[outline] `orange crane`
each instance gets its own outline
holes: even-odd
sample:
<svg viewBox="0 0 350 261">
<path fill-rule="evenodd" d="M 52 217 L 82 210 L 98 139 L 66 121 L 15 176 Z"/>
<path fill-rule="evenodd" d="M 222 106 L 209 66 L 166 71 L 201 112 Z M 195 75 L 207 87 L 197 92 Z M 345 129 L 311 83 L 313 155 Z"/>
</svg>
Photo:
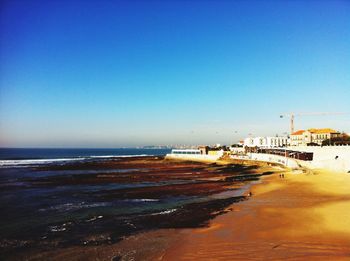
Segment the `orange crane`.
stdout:
<svg viewBox="0 0 350 261">
<path fill-rule="evenodd" d="M 295 116 L 313 115 L 339 115 L 348 114 L 350 113 L 340 112 L 311 112 L 307 113 L 291 113 L 281 114 L 279 118 L 290 117 L 290 126 L 291 134 L 294 133 L 294 120 Z"/>
</svg>

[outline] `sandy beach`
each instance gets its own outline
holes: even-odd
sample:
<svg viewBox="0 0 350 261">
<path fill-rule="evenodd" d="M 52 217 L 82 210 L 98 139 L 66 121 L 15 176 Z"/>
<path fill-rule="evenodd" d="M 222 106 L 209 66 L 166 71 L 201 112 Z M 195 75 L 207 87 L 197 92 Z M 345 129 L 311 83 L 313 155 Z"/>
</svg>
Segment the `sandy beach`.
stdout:
<svg viewBox="0 0 350 261">
<path fill-rule="evenodd" d="M 168 249 L 161 260 L 279 260 L 283 259 L 292 260 L 350 260 L 350 175 L 319 171 L 314 173 L 298 174 L 286 173 L 284 179 L 275 174 L 264 178 L 261 183 L 252 187 L 251 191 L 253 195 L 249 200 L 232 205 L 232 211 L 213 220 L 207 228 L 201 229 L 186 230 L 179 241 Z"/>
</svg>

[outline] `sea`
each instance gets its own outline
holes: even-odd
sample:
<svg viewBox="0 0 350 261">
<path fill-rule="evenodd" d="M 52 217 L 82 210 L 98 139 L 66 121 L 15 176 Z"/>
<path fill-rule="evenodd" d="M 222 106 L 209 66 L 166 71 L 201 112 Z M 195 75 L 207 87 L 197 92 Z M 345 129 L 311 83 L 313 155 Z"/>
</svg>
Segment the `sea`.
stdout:
<svg viewBox="0 0 350 261">
<path fill-rule="evenodd" d="M 99 159 L 104 159 L 118 157 L 150 156 L 154 155 L 155 156 L 164 155 L 170 152 L 170 149 L 151 149 L 129 148 L 114 148 L 94 149 L 96 148 L 88 149 L 77 149 L 71 148 L 67 149 L 47 148 L 0 148 L 0 167 L 3 168 L 10 167 L 10 168 L 31 166 L 35 165 L 63 163 L 71 161 L 89 161 Z"/>
<path fill-rule="evenodd" d="M 121 200 L 100 200 L 98 191 L 116 190 L 131 187 L 152 185 L 145 183 L 139 183 L 83 184 L 75 184 L 45 185 L 45 180 L 51 179 L 55 180 L 61 177 L 71 177 L 82 176 L 97 175 L 101 173 L 119 173 L 142 170 L 130 169 L 100 168 L 107 162 L 134 157 L 163 156 L 168 153 L 171 149 L 143 149 L 133 148 L 101 149 L 64 149 L 0 148 L 0 251 L 0 257 L 3 252 L 35 246 L 36 242 L 47 241 L 67 242 L 72 241 L 79 242 L 86 231 L 91 230 L 98 231 L 107 230 L 111 223 L 128 231 L 119 231 L 121 235 L 130 230 L 119 222 L 125 222 L 125 218 L 116 221 L 106 220 L 106 216 L 130 217 L 133 213 L 148 211 L 156 212 L 167 207 L 163 205 L 160 207 L 155 200 Z M 97 223 L 102 224 L 104 220 L 104 225 L 99 228 L 93 228 Z M 74 166 L 70 168 L 66 166 Z"/>
</svg>

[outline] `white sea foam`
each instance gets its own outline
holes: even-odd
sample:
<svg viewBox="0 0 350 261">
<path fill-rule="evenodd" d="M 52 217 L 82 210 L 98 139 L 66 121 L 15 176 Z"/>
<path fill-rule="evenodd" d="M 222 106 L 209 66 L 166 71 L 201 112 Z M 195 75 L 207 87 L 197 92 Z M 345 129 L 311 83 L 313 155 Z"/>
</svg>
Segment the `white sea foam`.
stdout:
<svg viewBox="0 0 350 261">
<path fill-rule="evenodd" d="M 95 155 L 97 156 L 94 155 L 89 157 L 92 158 L 114 158 L 119 156 L 117 155 Z"/>
<path fill-rule="evenodd" d="M 103 216 L 102 215 L 96 216 L 95 216 L 85 221 L 88 222 L 95 221 L 95 220 L 103 218 Z"/>
<path fill-rule="evenodd" d="M 50 208 L 42 209 L 38 210 L 41 211 L 54 210 L 62 212 L 68 211 L 77 210 L 85 208 L 89 208 L 100 207 L 110 206 L 112 204 L 108 202 L 89 203 L 81 202 L 79 203 L 67 203 L 49 207 Z"/>
<path fill-rule="evenodd" d="M 96 155 L 83 157 L 65 158 L 42 159 L 29 159 L 7 160 L 0 160 L 0 167 L 21 167 L 37 165 L 48 164 L 57 163 L 61 163 L 73 161 L 79 161 L 97 158 L 99 159 L 104 158 L 120 158 L 139 157 L 152 156 L 154 155 L 140 154 L 138 155 Z"/>
<path fill-rule="evenodd" d="M 65 228 L 63 224 L 62 226 L 50 226 L 49 228 L 51 232 L 61 232 L 66 231 L 66 226 Z"/>
<path fill-rule="evenodd" d="M 155 155 L 143 154 L 138 154 L 136 155 L 105 155 L 89 156 L 92 158 L 121 158 L 136 157 L 154 156 Z"/>
<path fill-rule="evenodd" d="M 158 199 L 131 199 L 133 200 L 129 200 L 127 201 L 138 202 L 157 202 L 160 200 Z"/>
<path fill-rule="evenodd" d="M 169 214 L 174 212 L 178 209 L 169 209 L 171 210 L 166 210 L 164 211 L 151 214 L 152 216 L 155 215 L 160 215 Z"/>
<path fill-rule="evenodd" d="M 27 165 L 31 165 L 44 164 L 60 162 L 72 161 L 83 160 L 87 158 L 58 158 L 56 159 L 30 159 L 12 160 L 0 160 L 0 166 L 8 166 Z"/>
</svg>

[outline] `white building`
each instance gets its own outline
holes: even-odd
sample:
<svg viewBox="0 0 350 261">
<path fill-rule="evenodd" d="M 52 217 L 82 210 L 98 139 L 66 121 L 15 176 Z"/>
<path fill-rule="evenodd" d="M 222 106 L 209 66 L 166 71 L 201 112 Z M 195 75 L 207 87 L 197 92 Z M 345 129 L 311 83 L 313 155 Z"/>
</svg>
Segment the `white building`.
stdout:
<svg viewBox="0 0 350 261">
<path fill-rule="evenodd" d="M 284 137 L 281 136 L 277 137 L 251 137 L 244 139 L 244 147 L 249 147 L 268 148 L 274 148 L 283 147 L 287 145 L 288 145 L 288 137 Z"/>
<path fill-rule="evenodd" d="M 193 154 L 191 155 L 196 154 L 202 154 L 201 150 L 197 149 L 172 149 L 171 154 Z"/>
</svg>

